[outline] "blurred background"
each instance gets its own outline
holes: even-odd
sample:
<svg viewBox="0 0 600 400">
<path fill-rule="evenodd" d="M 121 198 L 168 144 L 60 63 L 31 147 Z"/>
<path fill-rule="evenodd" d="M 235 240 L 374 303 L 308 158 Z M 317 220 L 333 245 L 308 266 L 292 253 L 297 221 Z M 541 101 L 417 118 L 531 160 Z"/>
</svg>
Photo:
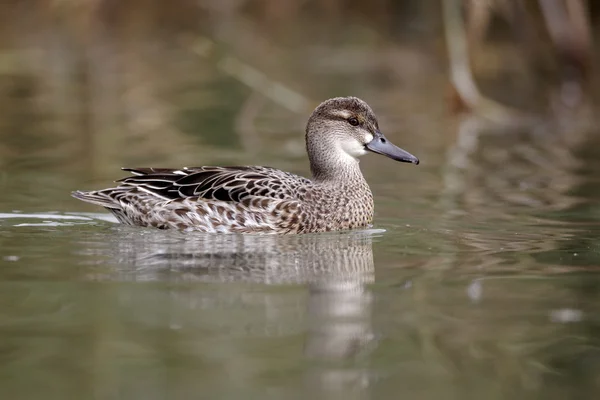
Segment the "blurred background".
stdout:
<svg viewBox="0 0 600 400">
<path fill-rule="evenodd" d="M 599 314 L 600 136 L 596 121 L 598 82 L 596 71 L 600 5 L 584 0 L 74 0 L 13 0 L 0 3 L 0 394 L 8 398 L 147 398 L 389 398 L 404 395 L 413 398 L 595 398 L 600 388 Z M 360 163 L 376 197 L 375 227 L 363 236 L 339 235 L 296 238 L 216 239 L 114 226 L 107 213 L 69 197 L 70 191 L 107 187 L 122 175 L 122 166 L 266 165 L 309 176 L 303 137 L 305 123 L 313 108 L 328 97 L 358 95 L 372 106 L 388 139 L 422 159 L 419 167 L 397 164 L 383 157 L 367 156 Z"/>
</svg>

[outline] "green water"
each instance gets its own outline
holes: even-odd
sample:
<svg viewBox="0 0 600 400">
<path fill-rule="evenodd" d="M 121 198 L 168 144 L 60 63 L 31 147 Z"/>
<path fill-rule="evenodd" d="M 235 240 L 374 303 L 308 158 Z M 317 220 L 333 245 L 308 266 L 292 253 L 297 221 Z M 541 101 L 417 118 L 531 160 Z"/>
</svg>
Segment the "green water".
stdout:
<svg viewBox="0 0 600 400">
<path fill-rule="evenodd" d="M 310 107 L 329 96 L 355 94 L 372 104 L 386 137 L 422 159 L 418 168 L 369 154 L 361 165 L 375 195 L 376 215 L 373 228 L 358 232 L 288 237 L 210 236 L 118 226 L 107 212 L 68 197 L 71 190 L 106 187 L 122 176 L 119 167 L 230 164 L 263 164 L 306 175 L 309 171 L 303 148 L 303 126 L 310 110 L 294 110 L 288 94 L 279 102 L 252 91 L 219 64 L 182 48 L 162 43 L 145 46 L 144 37 L 98 47 L 84 66 L 66 57 L 45 58 L 50 65 L 37 69 L 40 51 L 80 54 L 64 45 L 64 31 L 46 37 L 42 28 L 4 52 L 19 56 L 23 66 L 0 73 L 0 280 L 0 397 L 9 399 L 119 399 L 280 399 L 284 398 L 363 399 L 415 398 L 432 399 L 532 399 L 595 398 L 600 389 L 600 134 L 593 124 L 547 119 L 521 126 L 497 127 L 473 118 L 450 116 L 443 96 L 446 86 L 443 62 L 426 48 L 403 55 L 409 65 L 394 72 L 373 57 L 374 41 L 382 53 L 403 44 L 382 44 L 363 32 L 353 51 L 362 55 L 360 68 L 327 63 L 327 51 L 343 51 L 341 34 L 315 47 L 304 37 L 275 55 L 265 48 L 245 53 L 242 39 L 226 48 L 308 98 Z M 30 45 L 43 37 L 49 47 Z"/>
</svg>

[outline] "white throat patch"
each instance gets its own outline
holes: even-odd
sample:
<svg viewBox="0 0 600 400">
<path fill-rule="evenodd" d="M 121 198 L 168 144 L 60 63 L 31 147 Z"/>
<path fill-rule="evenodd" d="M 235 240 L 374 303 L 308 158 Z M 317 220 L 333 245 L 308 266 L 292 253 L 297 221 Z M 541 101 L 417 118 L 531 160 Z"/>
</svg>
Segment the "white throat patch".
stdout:
<svg viewBox="0 0 600 400">
<path fill-rule="evenodd" d="M 353 138 L 348 139 L 341 142 L 341 148 L 346 155 L 350 156 L 355 159 L 366 154 L 367 152 L 364 145 L 357 140 Z M 372 135 L 368 135 L 371 137 L 372 141 Z M 369 140 L 367 143 L 371 141 Z"/>
</svg>

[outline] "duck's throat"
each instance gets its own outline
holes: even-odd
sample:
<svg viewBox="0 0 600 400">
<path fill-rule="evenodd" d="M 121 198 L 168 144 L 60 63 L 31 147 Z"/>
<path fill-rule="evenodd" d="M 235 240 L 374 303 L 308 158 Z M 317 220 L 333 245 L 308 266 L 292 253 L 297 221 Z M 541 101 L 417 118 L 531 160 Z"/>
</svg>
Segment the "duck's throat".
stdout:
<svg viewBox="0 0 600 400">
<path fill-rule="evenodd" d="M 350 156 L 344 157 L 322 157 L 318 159 L 310 159 L 310 165 L 312 174 L 315 181 L 322 182 L 333 182 L 341 183 L 360 182 L 364 181 L 358 160 Z"/>
</svg>

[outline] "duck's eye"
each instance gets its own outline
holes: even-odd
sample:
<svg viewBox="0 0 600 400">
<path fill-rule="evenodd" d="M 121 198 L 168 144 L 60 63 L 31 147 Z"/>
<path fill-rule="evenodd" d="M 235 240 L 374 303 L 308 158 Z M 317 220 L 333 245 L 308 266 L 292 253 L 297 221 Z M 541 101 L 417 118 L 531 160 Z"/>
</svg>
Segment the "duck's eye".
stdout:
<svg viewBox="0 0 600 400">
<path fill-rule="evenodd" d="M 358 126 L 359 124 L 359 120 L 357 118 L 353 117 L 352 117 L 347 120 L 352 126 Z"/>
</svg>

